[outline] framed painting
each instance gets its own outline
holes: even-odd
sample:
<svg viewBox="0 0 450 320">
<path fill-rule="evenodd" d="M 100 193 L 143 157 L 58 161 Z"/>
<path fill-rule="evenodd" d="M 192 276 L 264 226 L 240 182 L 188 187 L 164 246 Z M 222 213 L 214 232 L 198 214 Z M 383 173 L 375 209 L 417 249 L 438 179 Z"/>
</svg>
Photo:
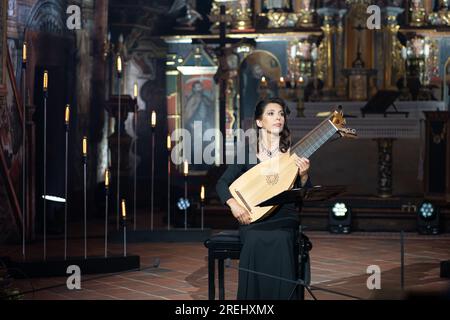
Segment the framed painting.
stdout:
<svg viewBox="0 0 450 320">
<path fill-rule="evenodd" d="M 219 129 L 219 88 L 214 79 L 217 70 L 216 66 L 200 67 L 185 66 L 179 67 L 178 96 L 180 100 L 181 122 L 181 127 L 189 132 L 191 140 L 190 146 L 190 150 L 186 150 L 185 156 L 190 164 L 190 168 L 189 172 L 192 174 L 205 174 L 211 164 L 218 163 L 220 155 L 220 140 L 217 136 L 219 130 L 215 130 L 214 139 L 211 138 L 207 131 L 211 129 Z M 213 152 L 204 152 L 206 147 L 210 146 L 213 141 L 216 143 Z M 213 132 L 209 131 L 210 135 Z"/>
<path fill-rule="evenodd" d="M 22 193 L 22 179 L 23 143 L 22 143 L 24 131 L 23 124 L 23 111 L 22 102 L 16 84 L 13 67 L 11 61 L 8 51 L 6 51 L 6 84 L 5 82 L 6 91 L 0 95 L 2 100 L 0 104 L 0 145 L 1 149 L 0 156 L 0 164 L 1 170 L 6 182 L 6 186 L 13 211 L 17 222 L 21 220 L 21 208 L 19 204 L 19 199 Z"/>
</svg>

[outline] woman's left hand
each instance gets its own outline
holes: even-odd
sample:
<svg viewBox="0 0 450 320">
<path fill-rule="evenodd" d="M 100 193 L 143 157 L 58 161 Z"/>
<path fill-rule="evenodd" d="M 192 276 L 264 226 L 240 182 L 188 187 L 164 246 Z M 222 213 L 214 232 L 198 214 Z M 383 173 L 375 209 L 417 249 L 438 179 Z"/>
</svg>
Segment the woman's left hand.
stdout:
<svg viewBox="0 0 450 320">
<path fill-rule="evenodd" d="M 299 174 L 302 178 L 303 177 L 307 175 L 310 168 L 310 161 L 306 158 L 303 157 L 301 158 L 296 155 L 295 156 L 295 161 L 297 168 L 298 166 Z"/>
</svg>

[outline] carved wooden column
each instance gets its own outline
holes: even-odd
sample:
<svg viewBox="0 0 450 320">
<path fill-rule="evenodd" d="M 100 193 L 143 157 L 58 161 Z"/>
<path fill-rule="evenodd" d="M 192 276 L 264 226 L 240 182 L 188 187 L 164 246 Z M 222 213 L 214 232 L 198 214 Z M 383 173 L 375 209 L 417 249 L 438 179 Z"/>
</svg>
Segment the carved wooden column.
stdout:
<svg viewBox="0 0 450 320">
<path fill-rule="evenodd" d="M 378 187 L 377 191 L 379 196 L 384 198 L 392 196 L 392 173 L 393 155 L 392 157 L 393 141 L 396 139 L 390 138 L 382 138 L 376 139 L 378 146 Z"/>
</svg>

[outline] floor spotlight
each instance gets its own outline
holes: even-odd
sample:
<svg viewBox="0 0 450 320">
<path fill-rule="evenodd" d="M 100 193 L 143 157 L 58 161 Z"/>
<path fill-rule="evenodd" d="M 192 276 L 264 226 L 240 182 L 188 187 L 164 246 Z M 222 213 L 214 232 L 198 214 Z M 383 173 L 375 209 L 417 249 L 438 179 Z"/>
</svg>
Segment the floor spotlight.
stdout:
<svg viewBox="0 0 450 320">
<path fill-rule="evenodd" d="M 417 229 L 420 234 L 439 234 L 439 208 L 432 203 L 428 201 L 424 201 L 418 206 L 417 217 Z"/>
<path fill-rule="evenodd" d="M 341 202 L 337 202 L 333 204 L 329 213 L 329 231 L 332 233 L 346 233 L 344 234 L 350 233 L 351 229 L 351 211 L 349 207 L 345 203 Z"/>
</svg>

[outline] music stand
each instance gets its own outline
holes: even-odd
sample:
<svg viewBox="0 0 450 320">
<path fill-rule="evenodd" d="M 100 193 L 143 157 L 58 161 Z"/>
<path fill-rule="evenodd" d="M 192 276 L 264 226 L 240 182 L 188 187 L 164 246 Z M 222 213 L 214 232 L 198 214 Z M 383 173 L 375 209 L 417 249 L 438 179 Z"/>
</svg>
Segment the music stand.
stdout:
<svg viewBox="0 0 450 320">
<path fill-rule="evenodd" d="M 399 112 L 396 107 L 394 103 L 400 95 L 400 91 L 386 90 L 379 90 L 367 103 L 363 108 L 361 108 L 362 115 L 364 118 L 366 114 L 383 114 L 385 118 L 387 114 L 401 114 L 408 118 L 409 112 Z M 386 110 L 392 105 L 395 111 L 390 112 Z"/>
<path fill-rule="evenodd" d="M 301 212 L 304 201 L 326 201 L 346 191 L 346 186 L 330 186 L 326 187 L 322 186 L 315 186 L 311 188 L 297 188 L 285 191 L 273 197 L 258 204 L 257 206 L 269 206 L 293 203 L 297 203 L 299 206 L 299 212 Z M 299 227 L 298 239 L 299 245 L 299 253 L 300 259 L 298 277 L 297 283 L 290 295 L 289 300 L 292 298 L 296 289 L 300 285 L 299 299 L 304 300 L 305 287 L 315 300 L 315 298 L 306 279 L 306 271 L 309 266 L 309 252 L 312 248 L 312 244 L 308 237 L 303 232 L 301 224 Z"/>
</svg>

